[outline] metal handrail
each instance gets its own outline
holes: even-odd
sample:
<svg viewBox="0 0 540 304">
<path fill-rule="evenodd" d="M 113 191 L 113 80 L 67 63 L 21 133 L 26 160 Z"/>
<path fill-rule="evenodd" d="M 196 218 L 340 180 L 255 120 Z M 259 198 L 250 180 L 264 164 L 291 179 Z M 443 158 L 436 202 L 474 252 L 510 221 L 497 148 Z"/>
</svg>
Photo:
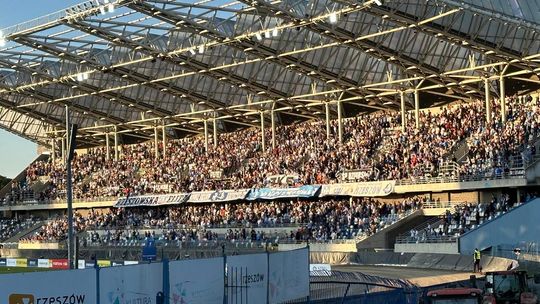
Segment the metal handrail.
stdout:
<svg viewBox="0 0 540 304">
<path fill-rule="evenodd" d="M 416 238 L 418 239 L 407 237 L 409 238 L 399 238 L 401 237 L 396 238 L 396 243 L 399 244 L 406 244 L 427 243 L 453 243 L 457 242 L 458 238 L 457 236 L 427 236 L 424 238 Z"/>
<path fill-rule="evenodd" d="M 428 202 L 423 202 L 422 205 L 422 209 L 427 209 L 446 208 L 453 208 L 461 204 L 463 204 L 466 202 L 462 201 L 442 201 L 444 202 L 436 201 L 432 201 Z"/>
</svg>

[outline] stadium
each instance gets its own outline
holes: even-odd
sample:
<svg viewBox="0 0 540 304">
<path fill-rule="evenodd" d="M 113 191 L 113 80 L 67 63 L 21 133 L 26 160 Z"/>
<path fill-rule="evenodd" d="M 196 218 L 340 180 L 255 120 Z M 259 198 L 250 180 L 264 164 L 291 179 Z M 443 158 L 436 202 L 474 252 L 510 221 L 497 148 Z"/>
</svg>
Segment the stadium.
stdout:
<svg viewBox="0 0 540 304">
<path fill-rule="evenodd" d="M 539 236 L 540 202 L 540 2 L 525 0 L 476 1 L 472 0 L 230 0 L 91 0 L 0 30 L 0 128 L 38 145 L 38 156 L 0 189 L 0 303 L 19 304 L 99 303 L 103 304 L 256 303 L 537 303 L 540 292 Z M 0 161 L 0 168 L 13 160 L 9 158 Z"/>
</svg>

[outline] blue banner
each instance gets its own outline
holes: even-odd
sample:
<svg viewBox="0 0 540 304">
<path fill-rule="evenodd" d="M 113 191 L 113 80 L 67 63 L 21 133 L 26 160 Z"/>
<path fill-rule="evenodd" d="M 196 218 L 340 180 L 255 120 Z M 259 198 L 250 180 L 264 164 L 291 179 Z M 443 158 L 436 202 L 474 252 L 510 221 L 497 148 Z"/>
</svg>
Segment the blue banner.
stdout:
<svg viewBox="0 0 540 304">
<path fill-rule="evenodd" d="M 268 200 L 284 198 L 310 198 L 315 196 L 319 190 L 321 186 L 313 186 L 307 185 L 296 188 L 271 188 L 251 189 L 246 199 L 249 200 L 265 199 Z"/>
</svg>

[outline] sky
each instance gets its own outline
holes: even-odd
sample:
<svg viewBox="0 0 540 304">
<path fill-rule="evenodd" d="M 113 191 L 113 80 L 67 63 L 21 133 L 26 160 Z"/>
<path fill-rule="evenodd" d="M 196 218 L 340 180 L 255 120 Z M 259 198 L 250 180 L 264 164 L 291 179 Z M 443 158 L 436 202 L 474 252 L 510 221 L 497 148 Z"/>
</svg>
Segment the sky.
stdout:
<svg viewBox="0 0 540 304">
<path fill-rule="evenodd" d="M 0 0 L 0 28 L 6 28 L 6 27 L 30 20 L 55 12 L 84 1 L 80 0 L 76 1 L 70 0 Z M 19 174 L 31 161 L 37 157 L 37 145 L 31 142 L 6 131 L 0 129 L 0 175 L 12 178 Z"/>
</svg>

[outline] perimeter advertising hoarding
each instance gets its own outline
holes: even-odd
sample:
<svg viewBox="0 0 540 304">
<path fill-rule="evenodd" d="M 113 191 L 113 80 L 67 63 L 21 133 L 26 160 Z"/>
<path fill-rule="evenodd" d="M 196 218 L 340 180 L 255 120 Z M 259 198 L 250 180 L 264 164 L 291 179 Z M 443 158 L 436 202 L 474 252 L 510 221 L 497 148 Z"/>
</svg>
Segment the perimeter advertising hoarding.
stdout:
<svg viewBox="0 0 540 304">
<path fill-rule="evenodd" d="M 38 259 L 38 267 L 41 268 L 49 268 L 51 266 L 50 263 L 49 259 Z"/>
<path fill-rule="evenodd" d="M 68 259 L 50 259 L 50 267 L 54 269 L 69 269 Z"/>
<path fill-rule="evenodd" d="M 28 304 L 63 303 L 86 304 L 94 304 L 98 301 L 95 296 L 96 292 L 96 274 L 95 270 L 77 270 L 75 271 L 60 271 L 7 274 L 0 276 L 0 303 L 15 304 Z"/>
<path fill-rule="evenodd" d="M 97 264 L 98 266 L 103 268 L 104 267 L 110 267 L 111 265 L 111 261 L 109 260 L 97 260 Z"/>
<path fill-rule="evenodd" d="M 229 288 L 228 293 L 228 298 L 230 303 L 238 303 L 243 299 L 249 299 L 249 303 L 266 303 L 267 299 L 268 275 L 268 258 L 266 253 L 261 254 L 252 254 L 227 257 L 227 274 L 228 286 L 239 286 L 236 288 Z"/>
<path fill-rule="evenodd" d="M 100 269 L 100 304 L 118 304 L 133 303 L 156 304 L 156 296 L 158 292 L 162 292 L 163 282 L 163 265 L 160 263 L 155 263 L 151 264 L 147 264 L 133 265 L 121 267 L 111 267 Z"/>
<path fill-rule="evenodd" d="M 219 303 L 223 303 L 224 287 L 224 263 L 223 258 L 213 258 L 211 259 L 204 259 L 177 261 L 170 262 L 169 266 L 170 280 L 170 289 L 171 304 L 187 303 L 192 304 Z"/>
<path fill-rule="evenodd" d="M 269 303 L 274 304 L 302 298 L 309 296 L 309 252 L 307 248 L 269 254 Z"/>
</svg>

